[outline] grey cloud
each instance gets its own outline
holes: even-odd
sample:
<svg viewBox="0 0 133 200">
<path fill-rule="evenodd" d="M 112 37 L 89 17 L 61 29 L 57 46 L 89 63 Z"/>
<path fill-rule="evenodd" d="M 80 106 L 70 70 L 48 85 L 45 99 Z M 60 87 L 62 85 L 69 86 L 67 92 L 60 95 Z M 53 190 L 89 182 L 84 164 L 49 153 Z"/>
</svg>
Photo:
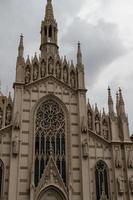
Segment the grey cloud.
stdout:
<svg viewBox="0 0 133 200">
<path fill-rule="evenodd" d="M 88 85 L 93 84 L 97 77 L 103 69 L 104 69 L 110 64 L 121 56 L 127 52 L 126 48 L 119 37 L 118 28 L 117 30 L 117 25 L 110 23 L 106 22 L 102 19 L 97 22 L 97 24 L 92 24 L 88 23 L 84 20 L 81 20 L 80 18 L 75 18 L 72 23 L 68 29 L 68 31 L 64 36 L 62 39 L 63 46 L 68 45 L 69 43 L 68 51 L 67 53 L 73 57 L 75 56 L 74 47 L 79 40 L 80 40 L 82 44 L 83 58 L 85 66 L 85 70 L 87 75 L 87 80 L 89 79 Z M 71 49 L 70 51 L 69 53 L 69 49 Z"/>
</svg>

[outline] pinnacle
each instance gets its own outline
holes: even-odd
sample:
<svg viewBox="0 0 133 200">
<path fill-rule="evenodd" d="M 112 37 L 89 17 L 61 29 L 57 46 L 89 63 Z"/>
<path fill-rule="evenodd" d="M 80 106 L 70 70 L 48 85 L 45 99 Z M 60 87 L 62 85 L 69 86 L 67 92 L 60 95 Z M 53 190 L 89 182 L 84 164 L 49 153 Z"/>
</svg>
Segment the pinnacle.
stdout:
<svg viewBox="0 0 133 200">
<path fill-rule="evenodd" d="M 52 0 L 47 0 L 46 10 L 45 15 L 45 20 L 49 20 L 47 21 L 51 20 L 54 20 L 53 8 L 52 4 Z"/>
</svg>

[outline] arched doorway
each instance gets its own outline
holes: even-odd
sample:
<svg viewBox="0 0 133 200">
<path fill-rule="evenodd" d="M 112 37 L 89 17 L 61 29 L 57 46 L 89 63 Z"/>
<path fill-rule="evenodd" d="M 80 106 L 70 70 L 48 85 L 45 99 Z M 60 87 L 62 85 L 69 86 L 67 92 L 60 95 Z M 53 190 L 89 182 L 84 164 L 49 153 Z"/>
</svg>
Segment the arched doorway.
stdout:
<svg viewBox="0 0 133 200">
<path fill-rule="evenodd" d="M 53 187 L 50 187 L 40 193 L 38 200 L 66 200 L 66 199 L 63 193 L 58 189 Z"/>
</svg>

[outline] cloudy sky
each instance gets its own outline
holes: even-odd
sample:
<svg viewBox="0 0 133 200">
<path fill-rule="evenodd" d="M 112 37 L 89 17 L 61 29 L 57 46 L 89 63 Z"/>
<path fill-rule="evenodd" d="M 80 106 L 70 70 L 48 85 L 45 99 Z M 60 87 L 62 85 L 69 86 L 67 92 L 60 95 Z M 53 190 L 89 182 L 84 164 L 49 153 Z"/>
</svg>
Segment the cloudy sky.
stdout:
<svg viewBox="0 0 133 200">
<path fill-rule="evenodd" d="M 107 90 L 108 84 L 112 89 L 112 93 L 115 103 L 115 94 L 119 87 L 122 88 L 126 106 L 126 110 L 129 116 L 130 126 L 130 130 L 133 134 L 133 116 L 132 112 L 133 90 L 133 28 L 132 24 L 133 14 L 133 0 L 53 0 L 55 15 L 58 23 L 59 35 L 60 55 L 65 55 L 70 59 L 75 60 L 76 54 L 77 42 L 80 41 L 82 45 L 83 59 L 85 65 L 86 79 L 86 86 L 88 90 L 87 96 L 89 97 L 91 104 L 99 103 L 97 104 L 101 110 L 104 106 L 107 110 Z M 36 51 L 39 55 L 40 35 L 40 30 L 41 20 L 43 19 L 45 11 L 46 0 L 0 0 L 0 79 L 2 83 L 2 90 L 5 94 L 12 89 L 12 84 L 15 78 L 15 67 L 19 37 L 22 32 L 24 34 L 25 52 L 25 58 L 28 54 L 32 57 Z"/>
</svg>

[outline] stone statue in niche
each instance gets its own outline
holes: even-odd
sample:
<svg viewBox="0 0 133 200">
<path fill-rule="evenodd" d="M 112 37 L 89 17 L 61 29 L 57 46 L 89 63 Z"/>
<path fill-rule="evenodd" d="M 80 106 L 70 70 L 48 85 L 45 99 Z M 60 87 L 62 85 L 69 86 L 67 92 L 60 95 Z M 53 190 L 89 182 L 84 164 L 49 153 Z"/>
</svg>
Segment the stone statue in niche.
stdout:
<svg viewBox="0 0 133 200">
<path fill-rule="evenodd" d="M 18 138 L 19 137 L 15 136 L 12 142 L 12 154 L 15 156 L 17 156 L 19 152 L 19 143 Z"/>
<path fill-rule="evenodd" d="M 131 176 L 129 180 L 129 182 L 131 193 L 133 193 L 133 176 Z"/>
<path fill-rule="evenodd" d="M 1 107 L 0 109 L 0 128 L 2 128 L 3 118 L 3 113 Z"/>
<path fill-rule="evenodd" d="M 33 67 L 33 79 L 34 81 L 38 79 L 38 66 L 35 64 Z"/>
<path fill-rule="evenodd" d="M 128 162 L 128 168 L 133 168 L 133 151 L 131 150 L 129 151 Z"/>
<path fill-rule="evenodd" d="M 66 67 L 64 67 L 63 74 L 63 79 L 66 84 L 68 81 L 68 72 Z"/>
<path fill-rule="evenodd" d="M 6 111 L 6 119 L 5 124 L 8 125 L 11 123 L 12 110 L 10 105 L 8 105 Z"/>
<path fill-rule="evenodd" d="M 118 191 L 119 193 L 123 193 L 124 191 L 124 179 L 122 175 L 120 175 L 117 179 L 118 187 Z"/>
<path fill-rule="evenodd" d="M 83 133 L 87 133 L 87 127 L 85 121 L 85 117 L 83 115 L 82 119 L 81 128 L 81 132 Z"/>
<path fill-rule="evenodd" d="M 49 74 L 53 74 L 53 62 L 52 58 L 50 58 L 48 64 L 48 68 Z"/>
<path fill-rule="evenodd" d="M 92 114 L 89 110 L 88 113 L 88 128 L 92 130 L 93 128 L 92 115 Z"/>
<path fill-rule="evenodd" d="M 122 162 L 120 152 L 118 148 L 116 151 L 115 162 L 116 169 L 117 168 L 121 168 L 122 166 Z"/>
<path fill-rule="evenodd" d="M 58 62 L 56 65 L 56 78 L 60 79 L 61 75 L 61 71 L 60 64 Z"/>
<path fill-rule="evenodd" d="M 19 129 L 20 127 L 20 116 L 18 110 L 15 115 L 13 127 L 15 128 L 13 129 Z"/>
<path fill-rule="evenodd" d="M 98 116 L 96 116 L 95 121 L 95 129 L 97 134 L 100 134 L 100 121 Z"/>
<path fill-rule="evenodd" d="M 88 143 L 86 138 L 82 143 L 83 155 L 84 158 L 87 158 L 88 156 Z"/>
<path fill-rule="evenodd" d="M 44 77 L 46 74 L 46 62 L 44 61 L 42 61 L 41 66 L 41 77 Z"/>
<path fill-rule="evenodd" d="M 75 75 L 73 71 L 70 76 L 70 82 L 72 87 L 74 88 L 75 86 Z"/>
<path fill-rule="evenodd" d="M 30 82 L 31 78 L 30 68 L 28 66 L 26 69 L 25 80 L 25 82 L 28 83 Z"/>
<path fill-rule="evenodd" d="M 108 139 L 108 125 L 106 121 L 103 121 L 103 125 L 102 123 L 103 129 L 103 137 L 106 139 Z"/>
</svg>

